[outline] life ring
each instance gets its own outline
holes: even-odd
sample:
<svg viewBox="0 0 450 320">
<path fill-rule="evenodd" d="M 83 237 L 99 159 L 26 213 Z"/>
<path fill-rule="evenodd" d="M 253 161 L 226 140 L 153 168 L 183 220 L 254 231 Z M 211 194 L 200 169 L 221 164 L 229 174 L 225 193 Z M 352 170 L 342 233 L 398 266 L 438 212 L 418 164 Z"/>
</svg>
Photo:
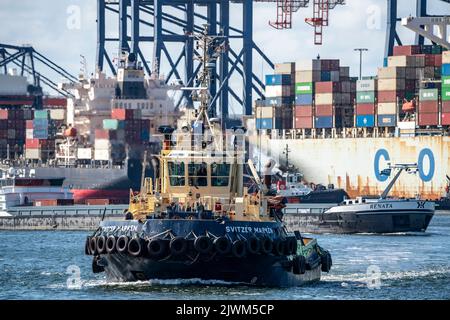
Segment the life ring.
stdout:
<svg viewBox="0 0 450 320">
<path fill-rule="evenodd" d="M 125 253 L 127 252 L 129 239 L 127 236 L 123 235 L 117 239 L 116 246 L 117 252 L 121 253 Z"/>
<path fill-rule="evenodd" d="M 102 254 L 105 253 L 106 237 L 104 236 L 99 236 L 97 239 L 97 250 L 98 254 Z"/>
<path fill-rule="evenodd" d="M 258 237 L 254 236 L 253 236 L 248 239 L 247 240 L 247 251 L 252 254 L 258 254 L 260 251 L 261 247 L 261 243 Z"/>
<path fill-rule="evenodd" d="M 295 256 L 293 260 L 293 273 L 296 274 L 304 274 L 306 271 L 306 259 L 305 257 L 300 255 L 301 256 Z"/>
<path fill-rule="evenodd" d="M 166 240 L 156 238 L 149 241 L 147 245 L 147 252 L 150 258 L 157 259 L 158 259 L 166 255 L 167 249 L 168 248 Z"/>
<path fill-rule="evenodd" d="M 246 248 L 247 246 L 245 241 L 243 240 L 236 240 L 233 242 L 232 249 L 232 253 L 234 257 L 239 258 L 243 258 L 246 254 Z"/>
<path fill-rule="evenodd" d="M 265 254 L 270 254 L 272 252 L 273 248 L 273 242 L 270 238 L 266 237 L 263 237 L 261 241 L 261 251 Z"/>
<path fill-rule="evenodd" d="M 91 255 L 90 246 L 90 241 L 91 237 L 89 235 L 87 238 L 86 236 L 85 247 L 85 255 Z"/>
<path fill-rule="evenodd" d="M 222 236 L 217 238 L 213 241 L 213 242 L 215 249 L 219 254 L 224 255 L 228 254 L 230 252 L 232 244 L 228 237 Z"/>
<path fill-rule="evenodd" d="M 132 238 L 128 243 L 128 248 L 127 246 L 128 252 L 131 256 L 137 257 L 142 255 L 142 243 L 141 245 L 142 240 L 139 238 Z"/>
<path fill-rule="evenodd" d="M 169 246 L 171 254 L 175 256 L 179 256 L 185 253 L 187 248 L 187 244 L 186 240 L 182 237 L 175 237 L 170 241 Z"/>
<path fill-rule="evenodd" d="M 280 256 L 284 254 L 284 244 L 282 240 L 280 239 L 276 239 L 273 244 L 273 253 Z"/>
<path fill-rule="evenodd" d="M 90 238 L 89 247 L 90 251 L 92 255 L 96 255 L 97 253 L 97 238 L 95 236 Z"/>
<path fill-rule="evenodd" d="M 323 254 L 322 254 L 320 258 L 321 258 L 321 269 L 323 272 L 327 272 L 327 273 L 331 270 L 332 262 L 331 254 L 327 252 Z"/>
<path fill-rule="evenodd" d="M 117 238 L 114 236 L 109 236 L 106 241 L 106 252 L 109 254 L 115 253 L 116 251 L 116 246 Z"/>
<path fill-rule="evenodd" d="M 202 254 L 206 254 L 210 252 L 213 246 L 213 244 L 210 238 L 206 236 L 200 236 L 196 238 L 194 242 L 194 247 L 198 252 Z"/>
</svg>

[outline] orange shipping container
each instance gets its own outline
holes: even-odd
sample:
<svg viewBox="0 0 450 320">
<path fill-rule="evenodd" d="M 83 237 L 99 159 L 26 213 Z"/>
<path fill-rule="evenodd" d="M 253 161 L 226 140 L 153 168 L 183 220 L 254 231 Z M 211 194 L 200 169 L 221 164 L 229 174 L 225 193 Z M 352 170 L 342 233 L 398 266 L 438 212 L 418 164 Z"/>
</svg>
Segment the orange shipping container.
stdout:
<svg viewBox="0 0 450 320">
<path fill-rule="evenodd" d="M 315 115 L 318 116 L 332 116 L 333 114 L 333 106 L 331 105 L 318 105 L 316 106 Z"/>
</svg>

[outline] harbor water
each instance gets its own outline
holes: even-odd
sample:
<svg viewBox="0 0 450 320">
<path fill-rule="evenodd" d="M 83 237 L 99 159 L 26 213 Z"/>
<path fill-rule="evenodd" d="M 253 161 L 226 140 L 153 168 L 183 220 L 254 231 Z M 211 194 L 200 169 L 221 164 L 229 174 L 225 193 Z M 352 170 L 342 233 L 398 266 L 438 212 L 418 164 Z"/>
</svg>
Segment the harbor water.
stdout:
<svg viewBox="0 0 450 320">
<path fill-rule="evenodd" d="M 323 299 L 450 299 L 450 212 L 439 212 L 433 219 L 426 233 L 418 233 L 383 235 L 318 235 L 319 244 L 331 252 L 333 259 L 333 266 L 330 274 L 323 274 L 321 282 L 295 288 L 252 288 L 236 284 L 228 284 L 213 282 L 201 282 L 195 279 L 187 281 L 178 280 L 129 283 L 107 283 L 104 274 L 93 274 L 91 270 L 91 257 L 84 255 L 84 241 L 89 232 L 53 231 L 0 231 L 0 242 L 2 246 L 0 253 L 0 299 L 167 299 L 171 300 L 192 299 L 273 299 L 300 300 Z"/>
</svg>

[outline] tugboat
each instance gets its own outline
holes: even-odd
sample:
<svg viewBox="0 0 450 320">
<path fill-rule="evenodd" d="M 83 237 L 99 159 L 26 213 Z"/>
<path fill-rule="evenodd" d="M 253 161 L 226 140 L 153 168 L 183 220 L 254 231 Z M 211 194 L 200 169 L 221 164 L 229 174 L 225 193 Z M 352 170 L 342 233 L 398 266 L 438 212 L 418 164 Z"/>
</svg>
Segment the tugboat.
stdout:
<svg viewBox="0 0 450 320">
<path fill-rule="evenodd" d="M 418 197 L 414 199 L 402 199 L 388 198 L 389 193 L 402 172 L 414 173 L 417 172 L 417 164 L 398 164 L 394 165 L 389 165 L 389 168 L 382 171 L 382 175 L 390 175 L 392 170 L 398 170 L 397 174 L 395 175 L 379 198 L 374 198 L 358 197 L 355 199 L 348 199 L 337 206 L 334 206 L 321 212 L 309 212 L 305 211 L 295 214 L 295 218 L 302 232 L 315 233 L 390 233 L 413 232 L 425 232 L 435 212 L 435 203 L 427 200 L 422 200 Z"/>
<path fill-rule="evenodd" d="M 198 116 L 193 124 L 177 133 L 170 127 L 160 127 L 159 131 L 165 136 L 162 153 L 152 158 L 154 177 L 144 177 L 140 193 L 131 192 L 129 208 L 123 221 L 102 221 L 94 234 L 86 238 L 85 253 L 93 256 L 93 272 L 105 272 L 110 281 L 144 281 L 152 279 L 188 279 L 215 280 L 257 286 L 296 286 L 320 280 L 321 272 L 329 272 L 332 264 L 330 253 L 318 245 L 315 239 L 302 237 L 301 232 L 288 233 L 282 220 L 282 203 L 267 196 L 268 188 L 260 180 L 251 160 L 245 161 L 244 127 L 236 127 L 226 132 L 225 137 L 219 123 L 208 117 L 209 95 L 208 89 L 211 77 L 209 66 L 216 59 L 210 52 L 218 52 L 217 47 L 211 49 L 218 41 L 218 37 L 208 35 L 207 25 L 202 33 L 195 36 L 204 53 L 200 58 L 203 67 L 200 77 L 200 88 L 192 89 L 199 92 L 192 95 L 199 103 Z M 251 193 L 243 185 L 243 170 L 246 163 L 249 167 L 258 186 L 257 192 Z"/>
</svg>

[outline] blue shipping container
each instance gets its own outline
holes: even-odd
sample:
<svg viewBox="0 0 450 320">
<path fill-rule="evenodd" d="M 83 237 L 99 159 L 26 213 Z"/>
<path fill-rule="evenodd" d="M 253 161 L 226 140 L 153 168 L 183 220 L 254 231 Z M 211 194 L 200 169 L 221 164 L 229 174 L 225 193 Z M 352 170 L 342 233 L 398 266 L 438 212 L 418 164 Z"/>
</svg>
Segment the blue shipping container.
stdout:
<svg viewBox="0 0 450 320">
<path fill-rule="evenodd" d="M 265 102 L 265 106 L 276 106 L 287 105 L 291 105 L 293 100 L 291 97 L 272 97 L 270 98 L 266 98 Z"/>
<path fill-rule="evenodd" d="M 48 130 L 44 129 L 46 130 L 39 130 L 33 129 L 33 138 L 36 139 L 47 139 L 48 137 Z"/>
<path fill-rule="evenodd" d="M 374 127 L 375 123 L 374 115 L 357 115 L 356 118 L 356 126 L 359 127 Z"/>
<path fill-rule="evenodd" d="M 311 94 L 299 94 L 295 96 L 295 104 L 298 105 L 312 105 L 313 97 L 313 95 Z"/>
<path fill-rule="evenodd" d="M 396 115 L 378 115 L 378 127 L 392 127 L 396 126 Z"/>
<path fill-rule="evenodd" d="M 321 81 L 331 81 L 331 72 L 329 71 L 322 71 L 321 74 Z"/>
<path fill-rule="evenodd" d="M 442 76 L 450 76 L 450 64 L 443 64 L 442 67 Z"/>
<path fill-rule="evenodd" d="M 290 75 L 280 74 L 276 74 L 272 75 L 266 75 L 265 78 L 265 84 L 268 85 L 290 85 L 291 83 L 291 77 Z"/>
<path fill-rule="evenodd" d="M 325 116 L 321 117 L 315 117 L 315 127 L 318 128 L 332 128 L 333 126 L 333 117 L 331 116 Z"/>
<path fill-rule="evenodd" d="M 43 129 L 47 130 L 49 126 L 49 121 L 46 119 L 38 118 L 33 120 L 33 129 Z"/>
<path fill-rule="evenodd" d="M 271 118 L 264 118 L 260 119 L 256 119 L 256 128 L 259 129 L 272 129 L 273 125 L 273 122 Z"/>
</svg>

